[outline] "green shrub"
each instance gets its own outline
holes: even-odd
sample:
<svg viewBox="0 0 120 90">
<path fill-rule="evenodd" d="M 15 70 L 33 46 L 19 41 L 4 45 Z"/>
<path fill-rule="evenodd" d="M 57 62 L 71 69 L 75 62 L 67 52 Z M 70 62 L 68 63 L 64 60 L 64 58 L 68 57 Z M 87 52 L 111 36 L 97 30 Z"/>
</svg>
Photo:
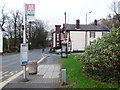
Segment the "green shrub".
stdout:
<svg viewBox="0 0 120 90">
<path fill-rule="evenodd" d="M 116 83 L 120 84 L 120 28 L 118 29 L 112 29 L 109 34 L 104 35 L 101 39 L 97 39 L 91 46 L 88 46 L 83 54 L 79 56 L 79 60 L 81 60 L 84 64 L 85 65 L 84 68 L 84 72 L 86 73 L 93 78 L 104 82 L 109 82 Z"/>
<path fill-rule="evenodd" d="M 2 52 L 7 53 L 11 53 L 11 51 L 7 49 L 6 49 Z"/>
</svg>

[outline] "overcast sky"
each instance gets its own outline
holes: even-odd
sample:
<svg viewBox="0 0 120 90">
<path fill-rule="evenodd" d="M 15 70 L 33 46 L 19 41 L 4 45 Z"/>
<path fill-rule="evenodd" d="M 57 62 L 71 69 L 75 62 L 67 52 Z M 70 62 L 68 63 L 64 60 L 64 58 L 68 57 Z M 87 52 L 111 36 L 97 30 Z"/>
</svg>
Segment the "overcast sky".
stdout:
<svg viewBox="0 0 120 90">
<path fill-rule="evenodd" d="M 76 21 L 76 19 L 80 19 L 80 23 L 83 24 L 85 24 L 85 17 L 88 12 L 92 11 L 92 13 L 88 14 L 88 23 L 92 22 L 95 19 L 106 18 L 109 13 L 112 13 L 109 7 L 113 1 L 120 1 L 120 0 L 0 0 L 0 10 L 2 6 L 5 5 L 5 12 L 8 12 L 12 10 L 18 10 L 23 11 L 23 4 L 26 3 L 31 3 L 35 4 L 36 10 L 35 9 L 35 14 L 37 19 L 41 19 L 42 20 L 50 26 L 50 28 L 54 28 L 54 25 L 58 24 L 62 25 L 64 22 L 64 12 L 68 13 L 67 14 L 67 23 L 74 24 Z"/>
</svg>

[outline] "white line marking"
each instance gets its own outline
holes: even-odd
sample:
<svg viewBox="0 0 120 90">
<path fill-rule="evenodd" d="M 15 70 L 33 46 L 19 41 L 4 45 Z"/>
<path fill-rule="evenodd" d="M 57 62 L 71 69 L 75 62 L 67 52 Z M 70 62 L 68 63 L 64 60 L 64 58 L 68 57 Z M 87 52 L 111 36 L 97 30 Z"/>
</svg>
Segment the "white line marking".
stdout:
<svg viewBox="0 0 120 90">
<path fill-rule="evenodd" d="M 23 75 L 23 70 L 21 71 L 16 74 L 12 76 L 6 80 L 0 83 L 0 89 L 1 89 L 10 82 L 21 75 L 22 73 Z M 44 57 L 37 62 L 38 64 L 47 57 L 48 56 Z M 28 67 L 25 69 L 28 70 Z"/>
<path fill-rule="evenodd" d="M 0 76 L 0 79 L 5 78 L 2 76 Z"/>
<path fill-rule="evenodd" d="M 5 71 L 7 72 L 3 72 L 2 75 L 3 75 L 9 72 L 10 71 Z"/>
<path fill-rule="evenodd" d="M 0 83 L 0 89 L 1 89 L 7 84 L 19 76 L 24 72 L 22 71 L 20 71 L 20 72 L 16 74 L 4 81 Z"/>
<path fill-rule="evenodd" d="M 47 56 L 45 56 L 42 58 L 37 62 L 38 64 L 44 60 Z"/>
<path fill-rule="evenodd" d="M 1 74 L 4 72 L 0 71 L 0 75 Z"/>
</svg>

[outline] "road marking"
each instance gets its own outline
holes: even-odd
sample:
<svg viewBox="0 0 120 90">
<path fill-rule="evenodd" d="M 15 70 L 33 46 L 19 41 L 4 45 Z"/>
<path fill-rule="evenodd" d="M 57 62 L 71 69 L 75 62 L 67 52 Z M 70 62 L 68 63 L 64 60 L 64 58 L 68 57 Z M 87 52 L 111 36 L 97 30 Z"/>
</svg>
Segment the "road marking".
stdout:
<svg viewBox="0 0 120 90">
<path fill-rule="evenodd" d="M 18 71 L 15 71 L 16 74 Z"/>
<path fill-rule="evenodd" d="M 7 66 L 13 65 L 19 62 L 17 61 L 15 62 L 14 62 L 7 64 L 3 65 L 5 66 L 0 66 L 0 68 L 9 67 Z"/>
<path fill-rule="evenodd" d="M 15 73 L 12 72 L 8 72 L 10 73 L 3 75 L 6 76 L 11 76 Z"/>
<path fill-rule="evenodd" d="M 2 75 L 3 74 L 0 74 L 0 78 Z"/>
<path fill-rule="evenodd" d="M 0 79 L 5 78 L 2 76 L 0 76 Z"/>
<path fill-rule="evenodd" d="M 7 84 L 19 76 L 23 73 L 23 70 L 18 73 L 12 76 L 6 80 L 0 83 L 0 89 L 1 89 Z"/>
<path fill-rule="evenodd" d="M 0 75 L 1 77 L 3 72 L 1 71 L 0 71 Z"/>
<path fill-rule="evenodd" d="M 43 56 L 43 58 L 42 58 L 37 62 L 38 64 L 44 60 L 47 56 Z"/>
<path fill-rule="evenodd" d="M 1 89 L 10 82 L 18 77 L 22 74 L 23 74 L 23 70 L 15 74 L 6 80 L 0 83 L 0 89 Z M 38 63 L 39 63 L 47 57 L 48 56 L 44 57 L 37 62 Z M 28 72 L 28 67 L 26 69 Z"/>
<path fill-rule="evenodd" d="M 0 75 L 1 74 L 4 72 L 0 71 Z"/>
<path fill-rule="evenodd" d="M 1 74 L 3 75 L 9 72 L 10 71 L 7 71 L 3 73 Z"/>
</svg>

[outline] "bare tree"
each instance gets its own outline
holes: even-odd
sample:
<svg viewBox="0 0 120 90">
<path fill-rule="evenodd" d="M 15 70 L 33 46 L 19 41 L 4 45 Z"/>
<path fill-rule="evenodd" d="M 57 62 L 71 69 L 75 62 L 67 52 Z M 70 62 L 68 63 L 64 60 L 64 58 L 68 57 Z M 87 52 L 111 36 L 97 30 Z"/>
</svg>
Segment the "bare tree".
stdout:
<svg viewBox="0 0 120 90">
<path fill-rule="evenodd" d="M 115 26 L 120 26 L 120 14 L 118 14 L 118 2 L 113 2 L 110 7 L 110 8 L 115 14 L 113 17 L 113 22 Z"/>
<path fill-rule="evenodd" d="M 23 21 L 23 17 L 22 13 L 18 12 L 18 20 L 17 22 L 18 34 L 19 41 L 21 44 L 22 40 L 22 30 L 21 29 Z"/>
<path fill-rule="evenodd" d="M 117 2 L 114 1 L 111 5 L 110 8 L 115 14 L 118 14 L 118 10 L 117 12 L 118 9 L 118 5 Z"/>
<path fill-rule="evenodd" d="M 8 16 L 4 11 L 5 5 L 4 5 L 1 10 L 1 14 L 2 16 L 0 21 L 0 25 L 1 25 L 3 32 L 4 30 L 4 26 L 5 22 L 8 17 Z"/>
<path fill-rule="evenodd" d="M 33 24 L 32 22 L 31 29 L 28 30 L 30 30 L 30 34 L 29 35 L 31 36 L 27 36 L 30 38 L 27 40 L 32 39 L 30 40 L 33 48 L 36 48 L 45 47 L 46 43 L 47 33 L 46 26 L 48 25 L 44 24 L 41 20 L 36 20 Z"/>
</svg>

